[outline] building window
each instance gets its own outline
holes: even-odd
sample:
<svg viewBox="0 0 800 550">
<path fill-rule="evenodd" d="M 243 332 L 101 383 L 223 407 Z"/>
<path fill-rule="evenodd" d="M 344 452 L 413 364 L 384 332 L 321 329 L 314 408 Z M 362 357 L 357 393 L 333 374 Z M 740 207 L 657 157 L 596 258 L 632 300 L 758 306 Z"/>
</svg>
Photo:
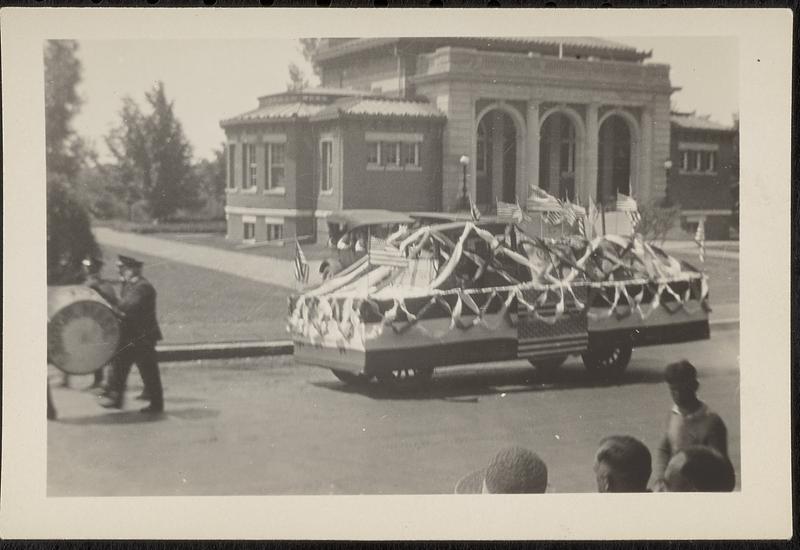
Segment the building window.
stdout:
<svg viewBox="0 0 800 550">
<path fill-rule="evenodd" d="M 243 240 L 247 241 L 251 241 L 255 239 L 255 222 L 243 222 Z"/>
<path fill-rule="evenodd" d="M 227 158 L 228 162 L 228 179 L 227 186 L 229 189 L 233 189 L 236 187 L 235 174 L 236 176 L 235 167 L 235 158 L 236 148 L 235 144 L 228 144 L 228 154 Z"/>
<path fill-rule="evenodd" d="M 381 147 L 380 151 L 382 164 L 384 166 L 399 166 L 399 143 L 395 142 L 381 142 Z"/>
<path fill-rule="evenodd" d="M 401 159 L 404 166 L 409 167 L 420 167 L 419 143 L 402 143 L 401 146 L 402 155 Z"/>
<path fill-rule="evenodd" d="M 265 153 L 268 166 L 268 174 L 267 189 L 279 188 L 284 186 L 285 170 L 285 144 L 272 143 L 266 145 Z"/>
<path fill-rule="evenodd" d="M 249 167 L 248 174 L 249 175 L 248 186 L 250 188 L 255 187 L 257 184 L 258 167 L 257 163 L 256 150 L 256 146 L 253 144 L 247 144 L 248 154 Z"/>
<path fill-rule="evenodd" d="M 321 161 L 320 180 L 320 188 L 322 192 L 331 192 L 333 187 L 333 142 L 330 140 L 323 140 L 321 143 L 321 152 L 320 157 Z"/>
<path fill-rule="evenodd" d="M 283 239 L 283 224 L 266 224 L 266 233 L 268 241 L 279 240 Z"/>
<path fill-rule="evenodd" d="M 380 149 L 379 142 L 367 142 L 367 165 L 378 166 L 380 165 Z"/>
<path fill-rule="evenodd" d="M 706 148 L 704 149 L 685 149 L 681 150 L 681 158 L 680 169 L 682 173 L 691 174 L 699 174 L 697 175 L 707 174 L 711 175 L 716 174 L 717 162 L 717 151 Z"/>
<path fill-rule="evenodd" d="M 689 170 L 689 151 L 682 151 L 681 154 L 681 170 L 685 172 Z"/>
</svg>

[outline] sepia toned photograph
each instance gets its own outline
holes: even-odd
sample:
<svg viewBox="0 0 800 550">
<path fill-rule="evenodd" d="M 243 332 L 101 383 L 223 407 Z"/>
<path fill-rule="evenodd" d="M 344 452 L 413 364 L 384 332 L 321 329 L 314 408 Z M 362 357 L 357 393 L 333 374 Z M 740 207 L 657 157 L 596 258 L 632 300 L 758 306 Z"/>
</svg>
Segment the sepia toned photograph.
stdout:
<svg viewBox="0 0 800 550">
<path fill-rule="evenodd" d="M 43 428 L 43 499 L 56 502 L 111 497 L 446 496 L 455 503 L 472 495 L 540 495 L 537 506 L 548 507 L 546 495 L 637 494 L 662 507 L 671 493 L 726 494 L 738 500 L 755 481 L 745 463 L 742 341 L 740 243 L 752 226 L 740 223 L 740 191 L 746 208 L 759 180 L 745 178 L 741 142 L 743 39 L 731 36 L 636 33 L 630 26 L 591 33 L 562 24 L 562 35 L 441 32 L 419 36 L 352 32 L 352 37 L 307 35 L 119 36 L 45 35 L 39 42 L 42 102 L 42 199 L 42 284 L 30 285 L 46 305 L 46 330 L 31 345 L 46 364 L 46 423 Z"/>
</svg>

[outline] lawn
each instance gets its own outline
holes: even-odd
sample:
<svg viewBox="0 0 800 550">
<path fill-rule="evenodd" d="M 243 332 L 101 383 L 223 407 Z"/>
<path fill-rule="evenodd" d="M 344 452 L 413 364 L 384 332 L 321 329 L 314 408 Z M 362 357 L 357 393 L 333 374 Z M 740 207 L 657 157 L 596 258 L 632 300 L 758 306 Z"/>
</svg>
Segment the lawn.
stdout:
<svg viewBox="0 0 800 550">
<path fill-rule="evenodd" d="M 109 265 L 105 266 L 104 276 L 109 279 L 117 277 L 112 260 L 119 253 L 131 255 L 145 262 L 144 274 L 154 285 L 158 293 L 158 317 L 166 343 L 180 343 L 288 339 L 285 327 L 288 293 L 286 289 L 257 282 L 231 275 L 108 246 L 103 246 L 103 253 Z"/>
<path fill-rule="evenodd" d="M 282 246 L 274 244 L 259 243 L 255 245 L 244 245 L 240 242 L 227 240 L 224 234 L 216 233 L 155 233 L 147 236 L 183 243 L 203 246 L 254 255 L 289 260 L 293 260 L 295 256 L 295 246 L 294 241 L 289 241 Z M 321 260 L 335 256 L 335 251 L 327 247 L 325 243 L 300 243 L 307 260 Z"/>
</svg>

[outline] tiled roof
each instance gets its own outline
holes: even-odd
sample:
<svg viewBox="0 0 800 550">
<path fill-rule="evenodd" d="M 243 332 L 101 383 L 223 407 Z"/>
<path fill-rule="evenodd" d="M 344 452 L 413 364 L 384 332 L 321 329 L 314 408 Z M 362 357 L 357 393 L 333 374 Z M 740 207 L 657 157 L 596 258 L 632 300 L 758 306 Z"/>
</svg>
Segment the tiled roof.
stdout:
<svg viewBox="0 0 800 550">
<path fill-rule="evenodd" d="M 618 42 L 602 38 L 569 36 L 563 37 L 550 36 L 534 37 L 435 37 L 417 38 L 421 41 L 450 42 L 454 45 L 485 44 L 498 43 L 512 44 L 523 47 L 527 45 L 545 47 L 557 47 L 560 43 L 572 50 L 578 49 L 596 52 L 603 51 L 622 54 L 626 57 L 641 58 L 647 57 L 647 53 L 639 52 L 634 47 Z M 367 50 L 414 39 L 397 37 L 391 38 L 382 37 L 380 38 L 359 38 L 321 48 L 315 55 L 316 61 L 322 61 L 355 52 Z"/>
<path fill-rule="evenodd" d="M 283 96 L 328 96 L 335 97 L 358 96 L 363 96 L 376 95 L 368 91 L 358 90 L 350 88 L 316 87 L 296 91 L 288 91 L 260 96 L 258 100 L 269 99 L 278 99 Z"/>
<path fill-rule="evenodd" d="M 694 114 L 677 114 L 673 113 L 670 118 L 671 123 L 681 128 L 690 129 L 726 131 L 733 131 L 733 127 L 723 125 L 713 121 L 705 116 L 698 116 Z"/>
<path fill-rule="evenodd" d="M 221 126 L 226 126 L 239 123 L 255 122 L 267 120 L 288 119 L 297 117 L 302 118 L 306 118 L 314 115 L 326 108 L 326 105 L 301 102 L 297 101 L 294 102 L 270 104 L 222 121 Z"/>
<path fill-rule="evenodd" d="M 446 116 L 434 106 L 426 102 L 403 100 L 388 98 L 383 99 L 370 97 L 362 98 L 348 98 L 339 100 L 318 113 L 312 118 L 317 119 L 335 118 L 343 114 L 348 115 L 377 116 L 421 117 L 438 118 Z"/>
</svg>

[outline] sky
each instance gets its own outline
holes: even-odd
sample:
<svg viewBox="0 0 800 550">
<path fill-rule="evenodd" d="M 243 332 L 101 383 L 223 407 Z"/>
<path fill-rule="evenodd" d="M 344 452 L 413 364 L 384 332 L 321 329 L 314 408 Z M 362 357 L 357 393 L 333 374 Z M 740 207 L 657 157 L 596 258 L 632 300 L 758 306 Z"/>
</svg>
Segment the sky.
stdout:
<svg viewBox="0 0 800 550">
<path fill-rule="evenodd" d="M 195 159 L 209 158 L 225 139 L 218 121 L 257 107 L 257 98 L 262 95 L 284 91 L 288 80 L 288 66 L 292 61 L 303 69 L 313 84 L 314 80 L 310 65 L 304 60 L 296 39 L 260 40 L 81 40 L 78 54 L 83 66 L 83 78 L 79 90 L 85 102 L 74 123 L 77 132 L 94 144 L 102 159 L 109 160 L 104 137 L 118 122 L 123 97 L 130 96 L 144 107 L 144 94 L 159 80 L 164 82 L 167 95 L 174 103 L 174 109 L 194 150 Z M 708 115 L 717 122 L 730 125 L 733 113 L 738 111 L 738 47 L 735 39 L 719 37 L 614 37 L 605 37 L 646 51 L 653 50 L 653 57 L 647 61 L 671 65 L 670 77 L 673 86 L 683 88 L 671 97 L 676 108 Z"/>
</svg>

